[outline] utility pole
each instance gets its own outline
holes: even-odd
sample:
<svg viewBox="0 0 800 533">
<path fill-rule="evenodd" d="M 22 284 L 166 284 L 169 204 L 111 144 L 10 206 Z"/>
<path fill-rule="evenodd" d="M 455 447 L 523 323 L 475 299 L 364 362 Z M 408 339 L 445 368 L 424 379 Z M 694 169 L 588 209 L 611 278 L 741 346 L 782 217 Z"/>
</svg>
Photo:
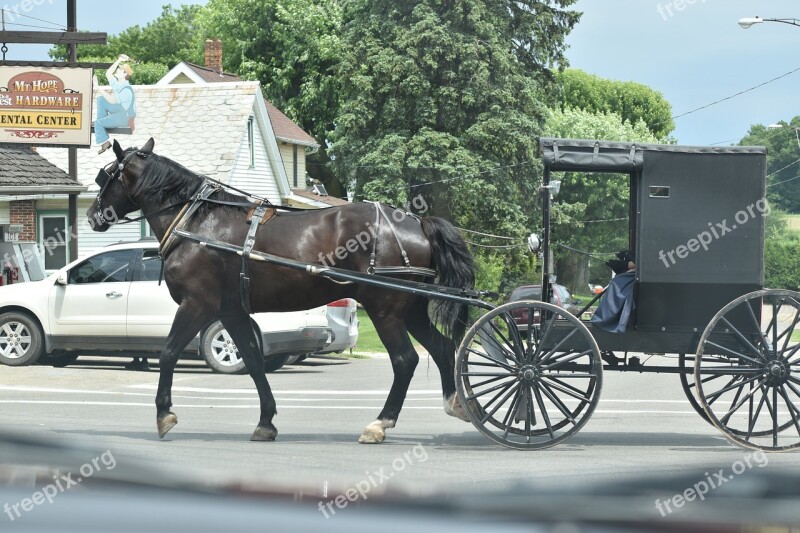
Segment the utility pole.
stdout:
<svg viewBox="0 0 800 533">
<path fill-rule="evenodd" d="M 75 260 L 78 256 L 77 219 L 77 214 L 78 194 L 68 194 L 68 224 L 69 246 L 69 260 Z M 68 149 L 68 174 L 74 181 L 78 182 L 78 155 L 76 147 L 70 146 Z M 77 32 L 76 0 L 67 0 L 67 32 Z M 77 44 L 71 42 L 67 44 L 68 56 L 68 60 L 71 64 L 77 62 Z M 88 97 L 93 98 L 92 93 Z"/>
</svg>

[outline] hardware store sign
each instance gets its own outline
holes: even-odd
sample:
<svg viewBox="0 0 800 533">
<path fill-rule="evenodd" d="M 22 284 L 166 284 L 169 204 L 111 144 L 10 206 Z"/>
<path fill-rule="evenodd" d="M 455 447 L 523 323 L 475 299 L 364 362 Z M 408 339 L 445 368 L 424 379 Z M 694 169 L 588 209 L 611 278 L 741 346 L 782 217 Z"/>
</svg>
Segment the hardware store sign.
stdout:
<svg viewBox="0 0 800 533">
<path fill-rule="evenodd" d="M 91 118 L 92 70 L 83 68 L 20 67 L 0 67 L 0 142 L 45 145 L 66 145 L 91 146 Z"/>
</svg>

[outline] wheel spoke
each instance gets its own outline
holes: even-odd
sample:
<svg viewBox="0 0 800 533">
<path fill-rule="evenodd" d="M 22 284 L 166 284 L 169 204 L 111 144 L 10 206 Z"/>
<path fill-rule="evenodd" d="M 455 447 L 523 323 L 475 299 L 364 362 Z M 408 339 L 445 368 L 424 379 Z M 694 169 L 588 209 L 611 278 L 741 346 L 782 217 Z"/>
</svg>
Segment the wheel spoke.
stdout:
<svg viewBox="0 0 800 533">
<path fill-rule="evenodd" d="M 503 438 L 507 440 L 510 427 L 516 415 L 521 394 L 522 394 L 522 385 L 520 384 L 515 390 L 514 397 L 512 401 L 511 406 L 504 418 L 502 423 L 505 427 Z"/>
<path fill-rule="evenodd" d="M 574 418 L 568 409 L 552 390 L 549 388 L 548 384 L 540 381 L 539 383 L 541 390 L 556 406 L 561 412 L 573 425 L 576 424 Z"/>
<path fill-rule="evenodd" d="M 546 346 L 546 342 L 548 338 L 556 319 L 557 316 L 554 312 L 550 319 L 547 321 L 546 328 L 542 333 L 542 336 L 540 340 L 536 350 L 533 355 L 532 361 L 536 361 L 541 357 L 541 352 L 544 348 Z M 540 320 L 543 318 L 540 314 Z"/>
<path fill-rule="evenodd" d="M 482 345 L 488 350 L 492 346 L 502 352 L 502 356 L 507 360 L 510 359 L 519 364 L 515 354 L 506 347 L 501 344 L 499 340 L 495 338 L 491 331 L 484 327 L 482 327 L 477 336 L 480 340 Z M 491 357 L 492 360 L 498 361 L 498 358 Z M 494 327 L 490 320 L 489 325 Z M 488 345 L 484 345 L 484 343 L 488 343 Z"/>
<path fill-rule="evenodd" d="M 565 336 L 563 337 L 555 347 L 542 357 L 540 358 L 539 362 L 543 363 L 549 360 L 554 354 L 558 352 L 562 345 L 578 331 L 577 329 L 573 329 Z"/>
<path fill-rule="evenodd" d="M 480 377 L 503 377 L 512 375 L 507 372 L 502 373 L 482 372 L 464 372 L 461 374 L 465 376 Z"/>
<path fill-rule="evenodd" d="M 519 330 L 512 316 L 508 313 L 504 313 L 502 316 L 510 333 L 511 340 L 513 340 L 514 344 L 518 351 L 519 361 L 524 361 L 526 352 L 526 349 L 523 341 L 519 334 Z"/>
<path fill-rule="evenodd" d="M 777 407 L 777 387 L 772 387 L 772 401 L 774 406 L 776 407 L 773 413 L 772 419 L 773 425 L 772 423 L 773 445 L 776 448 L 778 444 L 777 436 L 778 438 L 778 430 Z"/>
<path fill-rule="evenodd" d="M 479 397 L 499 389 L 506 387 L 510 387 L 516 380 L 508 382 L 499 384 L 489 388 L 466 397 L 467 400 L 473 400 Z M 491 401 L 487 406 L 492 403 Z"/>
<path fill-rule="evenodd" d="M 538 387 L 533 387 L 533 389 L 536 399 L 537 404 L 542 414 L 542 417 L 544 421 L 551 439 L 554 438 L 553 428 L 542 398 L 541 393 Z"/>
<path fill-rule="evenodd" d="M 524 392 L 526 407 L 525 431 L 526 433 L 526 442 L 530 444 L 531 438 L 531 430 L 532 422 L 535 424 L 533 409 L 533 404 L 531 396 L 531 390 L 530 386 L 526 386 Z"/>
<path fill-rule="evenodd" d="M 711 394 L 706 394 L 706 399 L 712 399 L 714 400 L 726 392 L 732 390 L 737 387 L 745 385 L 759 378 L 761 376 L 755 376 L 737 384 L 738 383 L 734 383 L 739 380 L 742 376 L 735 376 L 726 386 L 718 390 Z"/>
<path fill-rule="evenodd" d="M 755 391 L 759 389 L 767 380 L 765 377 L 758 385 L 758 387 L 751 390 L 742 398 L 737 402 L 736 406 L 730 409 L 725 415 L 725 416 L 719 419 L 721 423 L 725 424 L 730 417 L 743 405 L 745 401 L 750 398 Z"/>
<path fill-rule="evenodd" d="M 518 390 L 518 386 L 517 389 L 512 389 L 507 392 L 500 402 L 497 403 L 490 412 L 487 413 L 481 421 L 481 424 L 485 424 L 494 414 L 499 408 L 507 402 L 508 398 Z M 483 407 L 485 409 L 489 407 L 503 392 L 499 393 L 499 394 Z M 509 386 L 513 385 L 518 382 L 514 381 L 509 384 Z"/>
<path fill-rule="evenodd" d="M 712 346 L 726 351 L 732 354 L 736 357 L 746 360 L 754 364 L 762 364 L 763 361 L 759 361 L 736 351 L 731 348 L 721 345 L 710 340 L 706 340 L 705 343 Z"/>
<path fill-rule="evenodd" d="M 748 314 L 751 318 L 758 334 L 759 341 L 760 341 L 765 351 L 769 352 L 771 349 L 769 342 L 766 337 L 762 329 L 761 323 L 756 316 L 750 301 L 745 302 L 745 306 L 748 310 Z M 755 350 L 761 356 L 761 351 Z M 767 332 L 769 329 L 769 324 L 767 328 Z M 730 326 L 730 322 L 726 321 Z"/>
<path fill-rule="evenodd" d="M 474 384 L 470 384 L 471 388 L 474 389 L 503 379 L 511 377 L 516 377 L 510 374 L 504 374 L 506 375 L 485 380 Z"/>
<path fill-rule="evenodd" d="M 724 317 L 720 319 L 732 330 L 734 334 L 740 341 L 742 343 L 760 358 L 763 359 L 763 354 L 729 321 Z M 761 333 L 760 329 L 760 325 L 758 325 L 758 330 L 759 334 Z M 748 359 L 754 362 L 759 362 L 752 359 Z"/>
<path fill-rule="evenodd" d="M 747 434 L 746 435 L 745 440 L 749 440 L 751 438 L 752 432 L 755 426 L 756 421 L 763 405 L 767 397 L 767 390 L 764 389 L 754 415 L 752 412 L 750 415 Z"/>
<path fill-rule="evenodd" d="M 491 319 L 488 323 L 492 328 L 501 338 L 507 347 L 511 348 L 511 352 L 512 356 L 518 364 L 520 364 L 521 358 L 518 356 L 524 356 L 524 353 L 517 353 L 514 349 L 515 346 L 509 341 L 498 327 L 497 327 Z"/>
<path fill-rule="evenodd" d="M 713 367 L 701 369 L 703 374 L 712 374 L 707 380 L 714 379 L 721 376 L 732 375 L 740 375 L 740 376 L 756 374 L 762 372 L 760 369 L 748 367 Z"/>
<path fill-rule="evenodd" d="M 498 366 L 507 370 L 514 373 L 517 371 L 513 367 L 505 363 L 498 361 L 487 354 L 478 351 L 468 347 L 466 349 L 468 352 L 483 358 L 495 364 L 495 366 Z M 472 364 L 471 362 L 467 364 Z"/>
<path fill-rule="evenodd" d="M 582 401 L 587 402 L 591 401 L 591 398 L 583 394 L 582 393 L 578 394 L 556 383 L 552 382 L 548 384 L 549 386 L 566 394 L 572 397 Z M 547 377 L 545 374 L 543 377 Z"/>
<path fill-rule="evenodd" d="M 547 370 L 551 370 L 556 368 L 566 363 L 592 353 L 593 351 L 591 348 L 580 353 L 572 354 L 567 357 L 562 356 L 558 356 L 558 358 L 552 358 L 547 361 L 555 361 L 543 366 L 542 369 Z"/>
<path fill-rule="evenodd" d="M 798 414 L 800 414 L 800 410 L 792 403 L 791 403 L 783 385 L 781 385 L 780 389 L 780 393 L 784 401 L 787 406 L 794 425 L 799 435 L 800 435 L 800 423 L 798 419 Z"/>
</svg>

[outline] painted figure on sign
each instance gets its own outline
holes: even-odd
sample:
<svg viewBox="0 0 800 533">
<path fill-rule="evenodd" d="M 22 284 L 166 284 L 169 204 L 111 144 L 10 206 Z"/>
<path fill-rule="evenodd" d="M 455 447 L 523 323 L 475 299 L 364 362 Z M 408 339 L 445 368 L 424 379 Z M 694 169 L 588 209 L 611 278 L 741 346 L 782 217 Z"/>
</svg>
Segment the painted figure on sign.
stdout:
<svg viewBox="0 0 800 533">
<path fill-rule="evenodd" d="M 110 128 L 129 127 L 133 130 L 133 120 L 136 115 L 134 90 L 128 81 L 133 72 L 130 66 L 124 63 L 131 59 L 122 53 L 106 72 L 106 76 L 113 92 L 112 94 L 100 94 L 96 100 L 97 117 L 94 123 L 96 144 L 101 145 L 98 153 L 102 153 L 112 146 L 107 129 Z M 98 85 L 96 78 L 94 85 Z"/>
</svg>

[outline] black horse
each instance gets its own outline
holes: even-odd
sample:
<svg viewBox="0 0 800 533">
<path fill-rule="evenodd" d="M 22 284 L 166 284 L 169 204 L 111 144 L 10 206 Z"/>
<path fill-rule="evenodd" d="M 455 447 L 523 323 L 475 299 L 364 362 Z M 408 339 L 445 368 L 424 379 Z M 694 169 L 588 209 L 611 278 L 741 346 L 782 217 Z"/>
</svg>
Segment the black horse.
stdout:
<svg viewBox="0 0 800 533">
<path fill-rule="evenodd" d="M 298 270 L 249 259 L 251 312 L 281 312 L 307 309 L 346 297 L 357 299 L 365 308 L 390 356 L 395 377 L 383 409 L 357 440 L 362 443 L 379 443 L 385 439 L 385 429 L 394 427 L 419 358 L 408 335 L 413 335 L 431 355 L 440 371 L 446 413 L 468 420 L 455 395 L 454 366 L 455 343 L 464 335 L 467 308 L 454 302 L 439 303 L 429 318 L 429 300 L 412 294 L 358 284 L 336 282 Z M 210 249 L 193 240 L 178 237 L 176 244 L 165 252 L 163 276 L 172 297 L 180 305 L 160 358 L 160 374 L 156 399 L 158 432 L 161 438 L 178 422 L 175 414 L 170 411 L 174 368 L 181 352 L 206 324 L 219 317 L 235 342 L 258 391 L 261 409 L 260 418 L 251 440 L 272 441 L 278 434 L 273 422 L 277 407 L 264 371 L 264 359 L 241 298 L 240 277 L 242 258 L 234 253 Z M 378 242 L 376 265 L 401 265 L 401 251 L 388 223 L 375 230 L 375 206 L 365 203 L 301 212 L 281 212 L 258 229 L 254 250 L 318 265 L 334 266 L 367 273 L 372 250 L 370 246 L 353 245 L 354 238 L 368 230 Z M 141 208 L 158 239 L 163 243 L 182 207 L 188 203 L 207 179 L 162 156 L 153 153 L 154 141 L 151 137 L 142 149 L 130 148 L 124 151 L 116 141 L 112 146 L 117 159 L 87 215 L 94 231 L 104 231 L 124 216 Z M 474 284 L 473 259 L 458 232 L 449 222 L 435 217 L 417 218 L 385 207 L 412 266 L 437 269 L 437 283 L 449 287 L 472 288 Z M 195 212 L 185 230 L 238 246 L 244 244 L 248 231 L 246 197 L 219 190 Z M 422 280 L 420 275 L 405 279 Z"/>
</svg>

